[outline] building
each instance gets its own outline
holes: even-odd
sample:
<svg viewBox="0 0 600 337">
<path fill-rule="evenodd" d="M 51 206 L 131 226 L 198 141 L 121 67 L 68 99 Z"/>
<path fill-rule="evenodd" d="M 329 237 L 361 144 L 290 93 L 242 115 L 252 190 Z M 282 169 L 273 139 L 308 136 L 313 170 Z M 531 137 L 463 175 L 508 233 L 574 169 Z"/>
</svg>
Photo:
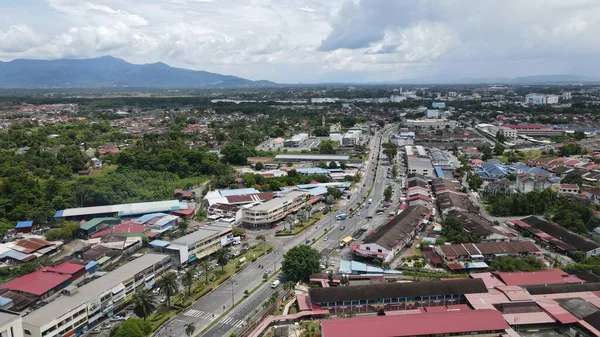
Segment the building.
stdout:
<svg viewBox="0 0 600 337">
<path fill-rule="evenodd" d="M 292 191 L 280 197 L 272 199 L 264 203 L 242 210 L 242 223 L 251 227 L 256 227 L 270 225 L 282 219 L 289 214 L 298 211 L 306 202 L 308 193 L 299 191 Z"/>
<path fill-rule="evenodd" d="M 533 191 L 541 191 L 552 187 L 553 183 L 549 175 L 538 175 L 532 174 L 525 173 L 521 174 L 516 174 L 516 187 L 519 192 L 523 193 L 527 193 Z"/>
<path fill-rule="evenodd" d="M 533 243 L 529 241 L 520 241 L 516 242 L 499 242 L 477 243 L 472 243 L 435 246 L 434 250 L 442 257 L 445 262 L 463 261 L 474 262 L 479 262 L 490 261 L 497 257 L 504 256 L 520 257 L 525 256 L 543 256 L 542 251 Z"/>
<path fill-rule="evenodd" d="M 506 335 L 506 330 L 510 328 L 501 312 L 489 309 L 483 310 L 457 309 L 442 307 L 443 311 L 439 311 L 423 313 L 417 313 L 406 315 L 376 316 L 366 316 L 350 318 L 321 320 L 321 337 L 410 337 L 451 336 L 482 336 L 489 337 Z"/>
<path fill-rule="evenodd" d="M 600 245 L 593 240 L 573 232 L 555 223 L 534 216 L 530 216 L 519 220 L 511 220 L 506 223 L 512 225 L 516 228 L 529 233 L 539 242 L 551 246 L 557 251 L 565 253 L 572 253 L 576 251 L 580 251 L 588 257 L 600 255 Z"/>
<path fill-rule="evenodd" d="M 414 144 L 415 134 L 414 132 L 401 132 L 398 134 L 393 134 L 391 138 L 391 142 L 399 146 L 412 145 Z"/>
<path fill-rule="evenodd" d="M 432 108 L 443 109 L 446 107 L 446 106 L 445 102 L 432 102 Z"/>
<path fill-rule="evenodd" d="M 31 312 L 23 317 L 23 329 L 25 337 L 46 337 L 78 335 L 103 318 L 112 316 L 113 310 L 125 304 L 137 289 L 148 289 L 152 287 L 155 281 L 162 273 L 170 268 L 170 257 L 160 254 L 144 254 L 144 255 L 78 288 L 73 287 L 66 289 L 61 296 L 38 309 Z"/>
<path fill-rule="evenodd" d="M 328 310 L 334 314 L 347 312 L 366 313 L 374 313 L 381 307 L 386 311 L 409 310 L 420 308 L 434 307 L 450 305 L 467 304 L 464 294 L 479 293 L 484 293 L 488 291 L 483 281 L 479 279 L 456 279 L 454 280 L 375 284 L 340 287 L 314 288 L 309 288 L 309 301 L 312 306 L 316 305 L 321 308 Z"/>
<path fill-rule="evenodd" d="M 15 227 L 15 232 L 18 233 L 31 233 L 33 229 L 33 221 L 18 221 Z"/>
<path fill-rule="evenodd" d="M 407 127 L 412 128 L 432 128 L 436 129 L 447 128 L 454 128 L 458 126 L 457 121 L 446 119 L 407 119 L 404 123 Z"/>
<path fill-rule="evenodd" d="M 332 133 L 340 133 L 342 129 L 341 122 L 336 122 L 338 123 L 330 124 L 329 128 L 329 132 Z"/>
<path fill-rule="evenodd" d="M 423 226 L 423 221 L 430 217 L 430 210 L 421 205 L 412 205 L 409 206 L 387 223 L 383 225 L 374 233 L 367 236 L 361 243 L 351 245 L 352 252 L 357 255 L 369 258 L 378 258 L 385 262 L 391 262 L 396 255 L 410 242 Z"/>
<path fill-rule="evenodd" d="M 439 110 L 435 109 L 428 109 L 426 115 L 427 118 L 438 118 L 439 116 Z"/>
<path fill-rule="evenodd" d="M 434 176 L 434 169 L 431 162 L 429 158 L 423 157 L 419 157 L 409 156 L 407 160 L 408 173 L 414 173 L 426 176 Z"/>
<path fill-rule="evenodd" d="M 459 219 L 463 225 L 463 230 L 468 233 L 473 233 L 478 238 L 480 242 L 507 242 L 511 240 L 507 235 L 497 229 L 493 222 L 479 215 L 458 210 L 452 210 L 448 212 L 447 216 L 455 217 Z"/>
<path fill-rule="evenodd" d="M 21 316 L 15 313 L 4 310 L 0 310 L 0 336 L 5 337 L 23 337 L 23 330 L 22 321 L 23 321 Z"/>
<path fill-rule="evenodd" d="M 86 238 L 99 231 L 107 229 L 114 225 L 117 225 L 121 223 L 121 219 L 112 217 L 103 217 L 99 218 L 94 218 L 81 224 L 77 234 L 82 238 Z"/>
<path fill-rule="evenodd" d="M 458 211 L 462 211 L 470 213 L 476 213 L 477 211 L 474 205 L 469 198 L 467 194 L 450 190 L 443 190 L 441 191 L 436 191 L 436 198 L 437 204 L 442 215 L 447 215 L 451 211 L 455 210 Z"/>
<path fill-rule="evenodd" d="M 57 211 L 54 216 L 55 219 L 77 220 L 82 219 L 90 219 L 98 217 L 113 217 L 117 216 L 122 217 L 140 215 L 161 212 L 168 212 L 188 209 L 188 204 L 177 200 L 170 200 L 166 201 L 162 201 L 138 203 L 100 206 L 76 208 L 74 208 Z"/>
<path fill-rule="evenodd" d="M 284 147 L 292 148 L 293 147 L 299 147 L 307 141 L 309 136 L 307 133 L 302 133 L 294 135 L 291 139 L 289 139 L 284 141 Z"/>
<path fill-rule="evenodd" d="M 341 145 L 350 147 L 351 146 L 355 146 L 359 144 L 360 142 L 360 134 L 356 133 L 351 133 L 349 132 L 345 134 L 344 135 L 341 140 Z"/>
<path fill-rule="evenodd" d="M 343 136 L 341 133 L 330 133 L 329 135 L 329 139 L 330 141 L 339 142 L 341 145 Z"/>
<path fill-rule="evenodd" d="M 505 125 L 507 127 L 517 131 L 517 135 L 529 136 L 534 137 L 543 137 L 564 136 L 567 132 L 563 129 L 550 129 L 545 126 L 541 125 L 536 125 L 532 124 L 528 125 L 524 125 L 520 124 L 521 125 Z"/>
<path fill-rule="evenodd" d="M 448 169 L 453 167 L 453 162 L 449 155 L 445 152 L 439 149 L 435 148 L 431 148 L 429 153 L 430 155 L 432 165 L 435 166 Z"/>
<path fill-rule="evenodd" d="M 496 127 L 492 128 L 493 132 L 492 130 L 494 136 L 498 135 L 498 134 L 503 136 L 507 139 L 512 139 L 517 138 L 518 135 L 517 130 L 506 127 L 500 126 L 502 127 Z"/>
<path fill-rule="evenodd" d="M 526 94 L 524 103 L 526 104 L 541 105 L 547 105 L 558 104 L 559 99 L 559 95 L 549 95 L 532 93 L 527 95 Z"/>
<path fill-rule="evenodd" d="M 342 155 L 312 154 L 281 154 L 275 156 L 275 161 L 280 162 L 318 162 L 322 161 L 327 163 L 332 162 L 345 162 L 349 161 L 350 156 L 346 155 Z"/>
<path fill-rule="evenodd" d="M 229 245 L 233 242 L 232 225 L 225 222 L 215 222 L 204 226 L 193 232 L 170 242 L 162 241 L 168 243 L 153 246 L 162 248 L 161 252 L 171 255 L 175 265 L 180 266 L 186 263 L 191 262 L 197 259 L 201 259 L 212 254 L 222 247 Z"/>
<path fill-rule="evenodd" d="M 576 184 L 558 184 L 557 187 L 558 193 L 563 194 L 578 194 L 580 193 L 580 189 L 578 185 Z"/>
</svg>

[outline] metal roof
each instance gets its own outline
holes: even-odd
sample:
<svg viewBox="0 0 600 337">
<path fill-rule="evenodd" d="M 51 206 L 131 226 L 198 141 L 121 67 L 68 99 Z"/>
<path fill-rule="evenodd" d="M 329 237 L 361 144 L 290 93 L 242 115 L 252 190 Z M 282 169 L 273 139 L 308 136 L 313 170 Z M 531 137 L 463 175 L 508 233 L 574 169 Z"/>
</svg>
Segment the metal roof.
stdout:
<svg viewBox="0 0 600 337">
<path fill-rule="evenodd" d="M 316 154 L 280 154 L 275 156 L 275 159 L 284 161 L 287 160 L 313 160 L 317 161 L 321 160 L 326 161 L 347 161 L 350 157 L 347 155 L 338 155 Z"/>
<path fill-rule="evenodd" d="M 28 228 L 33 226 L 33 221 L 18 221 L 15 228 Z"/>
<path fill-rule="evenodd" d="M 158 213 L 153 213 L 144 215 L 135 220 L 134 221 L 138 223 L 143 224 L 157 217 L 160 217 L 168 215 L 165 213 L 160 212 Z"/>
<path fill-rule="evenodd" d="M 70 296 L 62 295 L 55 300 L 23 317 L 23 323 L 29 325 L 40 327 L 45 326 L 53 320 L 88 302 L 96 297 L 120 284 L 125 280 L 132 277 L 150 267 L 165 259 L 169 259 L 169 255 L 157 254 L 146 254 L 124 265 L 89 283 L 78 288 L 78 292 Z"/>
<path fill-rule="evenodd" d="M 162 247 L 162 248 L 166 247 L 170 245 L 170 243 L 169 241 L 159 240 L 154 240 L 150 242 L 149 245 L 157 247 Z"/>
<path fill-rule="evenodd" d="M 178 200 L 168 200 L 164 201 L 146 202 L 140 203 L 124 204 L 101 206 L 74 208 L 56 211 L 54 218 L 100 214 L 109 214 L 111 213 L 121 215 L 121 216 L 160 212 L 187 209 L 187 203 L 183 203 Z"/>
<path fill-rule="evenodd" d="M 232 228 L 230 224 L 223 222 L 216 222 L 218 223 L 211 224 L 201 228 L 192 233 L 181 237 L 171 242 L 173 244 L 178 245 L 189 246 L 208 238 L 215 236 L 219 236 L 224 233 L 231 231 Z"/>
</svg>

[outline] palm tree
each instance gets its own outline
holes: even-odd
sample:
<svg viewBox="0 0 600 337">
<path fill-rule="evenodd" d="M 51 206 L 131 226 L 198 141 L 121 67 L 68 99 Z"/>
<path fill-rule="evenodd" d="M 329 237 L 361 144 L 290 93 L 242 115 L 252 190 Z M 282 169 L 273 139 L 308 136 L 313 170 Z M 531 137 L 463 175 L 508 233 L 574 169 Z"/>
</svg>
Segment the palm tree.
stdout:
<svg viewBox="0 0 600 337">
<path fill-rule="evenodd" d="M 217 264 L 222 267 L 222 271 L 224 270 L 224 266 L 226 266 L 228 262 L 228 260 L 229 250 L 226 248 L 221 248 L 215 253 L 217 260 Z"/>
<path fill-rule="evenodd" d="M 292 291 L 295 287 L 295 283 L 292 281 L 287 281 L 289 282 L 284 283 L 284 290 L 288 291 Z"/>
<path fill-rule="evenodd" d="M 188 289 L 188 296 L 191 295 L 191 287 L 197 274 L 197 272 L 195 268 L 188 268 L 184 273 L 182 276 L 182 282 Z"/>
<path fill-rule="evenodd" d="M 261 234 L 256 237 L 256 240 L 261 242 L 263 247 L 263 251 L 264 249 L 264 243 L 266 242 L 266 238 L 265 236 Z"/>
<path fill-rule="evenodd" d="M 196 329 L 195 324 L 192 322 L 189 323 L 184 325 L 186 335 L 189 337 L 191 337 L 194 333 Z"/>
<path fill-rule="evenodd" d="M 146 289 L 142 290 L 134 293 L 132 297 L 133 311 L 137 316 L 143 318 L 145 321 L 155 309 L 154 298 L 154 294 Z"/>
<path fill-rule="evenodd" d="M 208 278 L 211 267 L 211 265 L 208 261 L 204 260 L 206 261 L 202 261 L 199 266 L 201 270 L 205 273 L 205 283 L 208 284 Z"/>
<path fill-rule="evenodd" d="M 170 303 L 171 305 L 171 297 L 177 293 L 178 289 L 177 276 L 172 272 L 168 272 L 164 274 L 159 282 L 160 288 L 160 293 L 167 298 L 167 304 L 169 309 L 171 308 Z"/>
</svg>

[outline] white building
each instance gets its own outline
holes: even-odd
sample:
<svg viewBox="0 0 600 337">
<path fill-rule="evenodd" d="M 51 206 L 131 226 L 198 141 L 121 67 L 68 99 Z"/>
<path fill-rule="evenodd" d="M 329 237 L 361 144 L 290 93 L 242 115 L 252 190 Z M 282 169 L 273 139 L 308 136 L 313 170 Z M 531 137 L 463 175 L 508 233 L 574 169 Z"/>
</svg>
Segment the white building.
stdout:
<svg viewBox="0 0 600 337">
<path fill-rule="evenodd" d="M 552 187 L 552 181 L 550 180 L 548 175 L 539 175 L 524 173 L 522 174 L 517 174 L 516 178 L 516 182 L 517 190 L 522 193 L 526 193 L 534 191 L 541 191 Z"/>
<path fill-rule="evenodd" d="M 417 128 L 432 128 L 436 129 L 443 128 L 454 128 L 458 126 L 458 124 L 456 121 L 447 119 L 408 119 L 404 122 L 408 127 Z"/>
<path fill-rule="evenodd" d="M 122 266 L 91 282 L 80 287 L 69 286 L 63 290 L 63 295 L 23 317 L 23 331 L 25 337 L 46 337 L 78 335 L 91 325 L 104 318 L 112 316 L 114 308 L 120 306 L 132 297 L 134 292 L 140 289 L 151 289 L 160 275 L 171 267 L 171 260 L 168 255 L 147 253 L 142 256 Z"/>
<path fill-rule="evenodd" d="M 397 103 L 404 101 L 408 98 L 407 97 L 399 95 L 391 95 L 390 98 L 390 102 Z"/>
<path fill-rule="evenodd" d="M 419 174 L 425 176 L 430 176 L 430 177 L 434 176 L 434 169 L 431 162 L 429 158 L 423 157 L 409 156 L 407 160 L 407 165 L 408 169 L 407 172 L 408 174 L 413 173 Z"/>
<path fill-rule="evenodd" d="M 5 311 L 0 311 L 0 337 L 23 337 L 23 331 L 22 318 L 20 315 L 12 313 Z"/>
<path fill-rule="evenodd" d="M 359 144 L 360 138 L 360 134 L 358 133 L 353 133 L 347 132 L 342 138 L 341 145 L 344 146 L 354 146 L 358 144 Z"/>
<path fill-rule="evenodd" d="M 214 253 L 219 249 L 233 242 L 232 225 L 225 222 L 217 222 L 206 225 L 191 233 L 181 237 L 171 242 L 171 245 L 167 249 L 174 244 L 176 252 L 168 252 L 172 255 L 178 256 L 180 265 L 196 259 L 201 259 Z M 178 248 L 183 246 L 185 249 Z"/>
<path fill-rule="evenodd" d="M 284 141 L 284 147 L 298 147 L 308 140 L 309 135 L 306 133 L 302 133 L 294 135 L 291 139 L 289 139 Z"/>
<path fill-rule="evenodd" d="M 428 109 L 427 112 L 427 118 L 438 118 L 439 116 L 439 110 L 435 109 Z"/>
<path fill-rule="evenodd" d="M 299 210 L 306 202 L 307 193 L 299 191 L 292 191 L 281 197 L 275 198 L 264 203 L 242 210 L 242 222 L 247 225 L 255 227 L 272 224 L 282 219 L 286 216 Z"/>
<path fill-rule="evenodd" d="M 531 93 L 533 94 L 527 94 L 525 97 L 525 104 L 543 105 L 544 104 L 558 104 L 559 96 L 557 95 L 550 95 Z"/>
<path fill-rule="evenodd" d="M 493 135 L 497 135 L 499 133 L 505 137 L 506 139 L 510 139 L 517 138 L 517 130 L 506 127 L 505 127 L 499 126 L 501 127 L 493 127 L 492 129 L 492 133 Z"/>
<path fill-rule="evenodd" d="M 342 139 L 343 137 L 341 133 L 330 133 L 329 136 L 329 140 L 332 141 L 339 142 L 340 144 L 342 143 Z"/>
<path fill-rule="evenodd" d="M 332 124 L 329 127 L 329 132 L 332 133 L 340 133 L 342 129 L 341 124 L 339 121 L 338 123 Z"/>
</svg>

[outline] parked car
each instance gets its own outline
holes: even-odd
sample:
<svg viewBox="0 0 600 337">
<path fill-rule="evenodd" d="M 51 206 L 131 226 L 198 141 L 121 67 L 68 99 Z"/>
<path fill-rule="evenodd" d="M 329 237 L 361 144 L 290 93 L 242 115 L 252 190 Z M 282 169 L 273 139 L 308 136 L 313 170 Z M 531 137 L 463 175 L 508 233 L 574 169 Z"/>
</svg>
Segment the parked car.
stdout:
<svg viewBox="0 0 600 337">
<path fill-rule="evenodd" d="M 327 241 L 328 240 L 328 236 L 325 236 L 323 239 L 323 241 Z"/>
</svg>

